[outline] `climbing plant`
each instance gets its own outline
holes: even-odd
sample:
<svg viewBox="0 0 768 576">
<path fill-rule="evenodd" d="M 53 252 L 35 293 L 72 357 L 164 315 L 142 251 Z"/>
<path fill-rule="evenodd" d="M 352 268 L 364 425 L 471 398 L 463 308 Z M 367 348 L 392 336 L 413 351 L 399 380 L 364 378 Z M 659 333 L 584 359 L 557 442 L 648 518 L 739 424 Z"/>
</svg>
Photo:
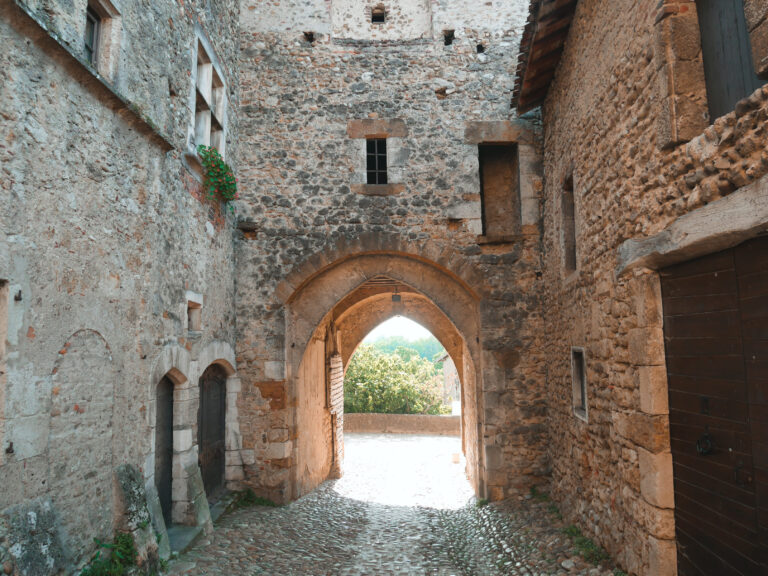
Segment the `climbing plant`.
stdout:
<svg viewBox="0 0 768 576">
<path fill-rule="evenodd" d="M 231 210 L 234 211 L 231 202 L 238 198 L 237 183 L 237 179 L 234 175 L 230 166 L 226 163 L 221 155 L 215 147 L 211 147 L 200 145 L 197 149 L 203 168 L 204 185 L 206 193 L 209 199 L 213 200 L 217 199 L 225 202 L 229 204 Z"/>
</svg>

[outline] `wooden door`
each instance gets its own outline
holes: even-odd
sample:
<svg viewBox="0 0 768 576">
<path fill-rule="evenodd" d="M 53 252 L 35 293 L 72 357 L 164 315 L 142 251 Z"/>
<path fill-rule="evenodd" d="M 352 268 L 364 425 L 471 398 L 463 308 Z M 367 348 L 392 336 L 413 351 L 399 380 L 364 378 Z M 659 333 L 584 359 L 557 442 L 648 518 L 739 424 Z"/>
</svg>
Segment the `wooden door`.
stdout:
<svg viewBox="0 0 768 576">
<path fill-rule="evenodd" d="M 661 272 L 664 313 L 664 327 L 669 389 L 671 443 L 674 467 L 675 512 L 680 576 L 747 576 L 768 574 L 765 531 L 768 509 L 766 497 L 766 441 L 768 429 L 766 398 L 768 391 L 768 239 L 757 239 L 733 249 L 665 269 Z"/>
<path fill-rule="evenodd" d="M 173 382 L 165 376 L 158 385 L 156 396 L 155 462 L 155 482 L 158 493 L 165 524 L 170 527 L 171 521 L 172 495 L 172 469 L 173 447 Z"/>
<path fill-rule="evenodd" d="M 200 379 L 200 404 L 198 422 L 198 435 L 199 461 L 205 492 L 209 499 L 215 499 L 223 485 L 225 466 L 225 423 L 226 401 L 226 372 L 219 365 L 212 365 L 205 371 Z"/>
<path fill-rule="evenodd" d="M 734 110 L 737 102 L 753 93 L 763 83 L 756 74 L 753 65 L 750 39 L 745 20 L 744 0 L 697 0 L 696 4 L 698 12 L 709 107 L 712 121 Z"/>
</svg>

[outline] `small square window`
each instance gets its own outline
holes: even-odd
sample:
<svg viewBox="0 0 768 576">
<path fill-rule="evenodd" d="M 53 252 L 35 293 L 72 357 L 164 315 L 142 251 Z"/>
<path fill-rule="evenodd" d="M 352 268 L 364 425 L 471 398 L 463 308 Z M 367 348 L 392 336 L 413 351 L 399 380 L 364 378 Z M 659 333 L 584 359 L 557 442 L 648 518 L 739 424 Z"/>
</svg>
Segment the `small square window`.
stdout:
<svg viewBox="0 0 768 576">
<path fill-rule="evenodd" d="M 367 182 L 369 185 L 388 184 L 387 167 L 387 154 L 386 139 L 373 138 L 366 141 L 366 156 Z"/>
<path fill-rule="evenodd" d="M 572 385 L 573 403 L 574 414 L 579 418 L 586 421 L 587 417 L 587 390 L 586 367 L 586 361 L 584 349 L 574 347 L 571 351 Z"/>
<path fill-rule="evenodd" d="M 383 5 L 379 5 L 372 9 L 372 15 L 371 19 L 372 23 L 376 24 L 385 23 L 386 19 L 386 11 Z"/>
<path fill-rule="evenodd" d="M 455 37 L 455 31 L 453 30 L 444 30 L 443 32 L 444 40 L 444 44 L 445 46 L 449 46 L 453 44 Z"/>
</svg>

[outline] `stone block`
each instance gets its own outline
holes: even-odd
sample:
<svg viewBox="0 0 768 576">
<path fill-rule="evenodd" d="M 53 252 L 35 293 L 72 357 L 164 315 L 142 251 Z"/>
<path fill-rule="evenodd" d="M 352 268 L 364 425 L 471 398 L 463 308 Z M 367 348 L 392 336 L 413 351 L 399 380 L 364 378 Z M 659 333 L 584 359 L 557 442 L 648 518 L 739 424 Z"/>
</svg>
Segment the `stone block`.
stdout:
<svg viewBox="0 0 768 576">
<path fill-rule="evenodd" d="M 654 454 L 640 447 L 638 451 L 640 475 L 641 494 L 648 503 L 656 507 L 670 509 L 674 508 L 673 464 L 671 452 L 663 452 Z"/>
<path fill-rule="evenodd" d="M 675 540 L 665 540 L 649 537 L 648 543 L 649 543 L 648 573 L 657 576 L 677 576 L 677 550 Z"/>
<path fill-rule="evenodd" d="M 396 118 L 397 119 L 372 119 L 352 120 L 347 123 L 347 136 L 352 139 L 379 138 L 404 138 L 408 136 L 408 129 L 404 120 Z"/>
<path fill-rule="evenodd" d="M 744 0 L 744 11 L 748 30 L 752 31 L 760 25 L 765 20 L 768 15 L 768 0 Z"/>
<path fill-rule="evenodd" d="M 660 327 L 646 327 L 631 330 L 629 336 L 629 344 L 630 362 L 637 366 L 647 366 L 664 365 L 665 361 L 665 356 L 663 334 L 663 329 Z"/>
<path fill-rule="evenodd" d="M 634 311 L 637 317 L 639 326 L 644 327 L 659 327 L 663 325 L 663 315 L 661 289 L 660 280 L 658 274 L 652 273 L 641 273 L 634 277 L 632 285 L 632 290 L 634 305 Z"/>
<path fill-rule="evenodd" d="M 212 533 L 213 528 L 208 501 L 205 493 L 204 486 L 199 466 L 196 464 L 187 468 L 188 492 L 192 498 L 192 508 L 194 512 L 195 525 L 203 528 L 204 532 L 208 534 Z"/>
<path fill-rule="evenodd" d="M 653 453 L 658 453 L 669 450 L 670 443 L 669 432 L 669 417 L 664 415 L 652 415 L 635 412 L 629 413 L 614 413 L 613 418 L 614 425 L 618 434 L 637 445 Z"/>
<path fill-rule="evenodd" d="M 277 381 L 284 380 L 285 376 L 285 363 L 281 361 L 265 361 L 265 377 L 269 380 L 273 380 Z"/>
<path fill-rule="evenodd" d="M 173 446 L 175 454 L 185 452 L 191 449 L 193 444 L 192 430 L 188 428 L 184 429 L 173 430 Z"/>
<path fill-rule="evenodd" d="M 642 411 L 648 414 L 668 414 L 669 410 L 669 405 L 668 382 L 667 378 L 666 367 L 662 366 L 642 366 L 637 368 L 639 385 L 640 401 L 640 406 Z"/>
<path fill-rule="evenodd" d="M 44 453 L 48 446 L 48 434 L 49 414 L 37 414 L 33 416 L 18 418 L 6 422 L 6 443 L 13 442 L 14 453 L 17 459 L 24 459 L 33 457 Z"/>
<path fill-rule="evenodd" d="M 58 514 L 49 500 L 36 499 L 11 507 L 4 512 L 4 522 L 7 526 L 7 535 L 8 549 L 19 574 L 42 576 L 51 576 L 63 573 L 70 573 L 71 569 L 59 530 Z"/>
<path fill-rule="evenodd" d="M 754 66 L 758 75 L 764 78 L 768 77 L 768 20 L 764 20 L 760 25 L 750 32 L 750 37 Z"/>
<path fill-rule="evenodd" d="M 286 442 L 271 442 L 267 447 L 265 455 L 266 459 L 281 459 L 288 458 L 291 454 L 292 448 L 293 446 L 291 440 Z"/>
</svg>

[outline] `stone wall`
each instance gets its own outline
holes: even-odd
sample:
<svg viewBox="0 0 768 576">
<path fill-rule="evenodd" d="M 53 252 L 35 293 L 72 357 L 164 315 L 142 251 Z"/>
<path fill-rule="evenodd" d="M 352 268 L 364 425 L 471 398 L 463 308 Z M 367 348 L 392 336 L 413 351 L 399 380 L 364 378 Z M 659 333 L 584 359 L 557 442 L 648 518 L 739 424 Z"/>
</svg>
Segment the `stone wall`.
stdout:
<svg viewBox="0 0 768 576">
<path fill-rule="evenodd" d="M 555 495 L 565 516 L 608 549 L 631 574 L 676 574 L 675 541 L 660 292 L 657 273 L 647 269 L 650 259 L 630 270 L 619 249 L 630 239 L 641 239 L 659 233 L 679 218 L 738 191 L 767 172 L 768 160 L 764 148 L 768 90 L 763 88 L 737 106 L 735 111 L 708 126 L 694 115 L 670 117 L 658 90 L 666 85 L 667 62 L 697 61 L 676 51 L 689 49 L 699 30 L 673 18 L 689 18 L 690 10 L 662 12 L 675 2 L 640 6 L 635 1 L 579 1 L 566 49 L 544 107 L 545 145 L 544 255 L 543 260 L 547 329 L 549 441 Z M 561 200 L 564 182 L 572 172 L 575 192 L 578 268 L 572 275 L 564 272 Z M 575 417 L 572 407 L 570 347 L 584 346 L 587 360 L 588 423 Z M 681 83 L 679 93 L 702 102 L 699 87 Z M 659 128 L 673 121 L 680 121 L 674 138 Z"/>
<path fill-rule="evenodd" d="M 154 371 L 165 348 L 179 348 L 190 360 L 178 375 L 197 384 L 197 362 L 221 361 L 220 352 L 208 357 L 206 350 L 234 347 L 234 262 L 231 233 L 234 219 L 218 207 L 202 201 L 202 190 L 186 158 L 194 88 L 190 80 L 198 31 L 207 36 L 224 68 L 233 109 L 237 102 L 236 46 L 224 40 L 235 36 L 238 8 L 234 2 L 112 2 L 121 22 L 118 43 L 110 46 L 115 65 L 104 71 L 87 63 L 83 50 L 86 1 L 4 2 L 0 8 L 0 134 L 0 193 L 0 282 L 7 297 L 0 310 L 8 336 L 0 359 L 7 367 L 0 378 L 2 458 L 0 462 L 0 515 L 11 505 L 10 525 L 28 509 L 49 508 L 65 547 L 51 569 L 69 570 L 87 560 L 93 549 L 93 537 L 111 540 L 113 527 L 113 471 L 123 463 L 140 469 L 149 489 L 153 482 L 154 385 Z M 203 295 L 203 331 L 189 333 L 186 314 L 188 289 Z M 0 547 L 0 563 L 34 542 L 13 540 Z M 236 160 L 237 113 L 229 115 L 229 160 Z"/>
<path fill-rule="evenodd" d="M 484 441 L 483 449 L 472 448 L 478 461 L 487 461 L 488 492 L 495 498 L 523 488 L 548 471 L 542 448 L 544 410 L 542 357 L 535 352 L 542 320 L 538 312 L 539 272 L 538 201 L 535 126 L 510 129 L 511 73 L 525 10 L 524 3 L 516 3 L 499 18 L 494 5 L 431 3 L 433 29 L 421 39 L 376 41 L 336 37 L 324 32 L 328 23 L 317 2 L 309 6 L 306 23 L 275 15 L 293 10 L 294 2 L 271 3 L 269 8 L 245 1 L 242 8 L 241 63 L 242 120 L 241 163 L 242 196 L 238 209 L 245 231 L 238 244 L 238 361 L 243 381 L 244 445 L 255 452 L 255 464 L 247 468 L 250 484 L 275 500 L 289 498 L 293 460 L 268 458 L 274 441 L 261 430 L 284 430 L 278 443 L 292 442 L 304 431 L 295 427 L 291 409 L 295 379 L 291 358 L 302 356 L 304 343 L 290 340 L 289 326 L 308 319 L 286 313 L 285 303 L 317 274 L 362 253 L 396 254 L 444 271 L 480 298 L 471 345 L 477 348 L 471 374 L 483 392 L 477 396 L 474 438 Z M 479 243 L 481 211 L 476 132 L 465 133 L 472 122 L 484 120 L 495 127 L 487 133 L 529 138 L 521 180 L 529 210 L 520 236 L 497 243 Z M 398 184 L 379 192 L 353 186 L 363 170 L 365 141 L 351 132 L 350 121 L 379 120 L 406 128 L 395 135 L 399 150 L 390 161 Z M 320 319 L 348 292 L 342 292 L 328 305 L 323 294 L 316 300 Z M 457 29 L 454 43 L 446 47 L 441 29 Z M 366 269 L 366 274 L 387 273 L 393 264 L 382 259 L 382 270 Z M 302 32 L 320 31 L 310 43 Z M 266 12 L 272 15 L 266 23 L 255 16 Z M 486 50 L 478 54 L 477 44 L 483 42 Z"/>
<path fill-rule="evenodd" d="M 356 433 L 379 434 L 383 433 L 398 434 L 417 434 L 455 436 L 461 436 L 461 420 L 459 416 L 408 415 L 400 414 L 365 414 L 347 413 L 345 417 L 345 433 Z"/>
</svg>

